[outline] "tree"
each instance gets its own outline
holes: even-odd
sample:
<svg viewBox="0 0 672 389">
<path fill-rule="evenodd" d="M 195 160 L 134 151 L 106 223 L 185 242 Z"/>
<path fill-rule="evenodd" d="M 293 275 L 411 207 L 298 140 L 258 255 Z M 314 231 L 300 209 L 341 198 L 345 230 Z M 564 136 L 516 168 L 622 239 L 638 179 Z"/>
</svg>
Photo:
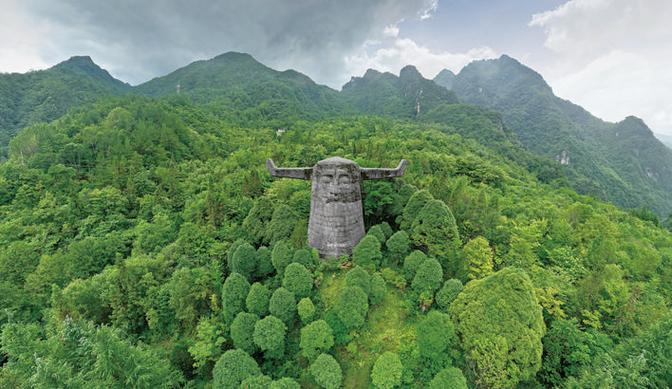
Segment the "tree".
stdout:
<svg viewBox="0 0 672 389">
<path fill-rule="evenodd" d="M 340 366 L 336 360 L 330 354 L 320 354 L 310 366 L 309 370 L 314 379 L 317 384 L 326 389 L 336 389 L 341 387 L 342 375 L 342 371 Z"/>
<path fill-rule="evenodd" d="M 273 212 L 271 220 L 268 226 L 267 236 L 269 236 L 271 245 L 281 241 L 288 240 L 291 238 L 295 225 L 298 220 L 296 213 L 288 206 L 282 203 L 281 205 L 277 206 Z"/>
<path fill-rule="evenodd" d="M 309 324 L 301 329 L 300 340 L 300 346 L 302 354 L 305 357 L 310 361 L 312 361 L 320 354 L 328 351 L 335 344 L 331 327 L 323 320 L 318 320 Z"/>
<path fill-rule="evenodd" d="M 460 240 L 455 219 L 449 208 L 441 200 L 433 200 L 426 203 L 413 222 L 411 236 L 413 241 L 417 246 L 426 248 L 429 255 L 439 259 L 445 268 L 445 270 L 456 271 L 456 252 L 460 246 Z"/>
<path fill-rule="evenodd" d="M 387 252 L 392 264 L 397 264 L 403 261 L 404 258 L 409 254 L 410 250 L 410 239 L 406 231 L 401 230 L 396 232 L 387 240 L 386 244 Z"/>
<path fill-rule="evenodd" d="M 243 243 L 237 247 L 233 255 L 230 266 L 230 271 L 239 273 L 249 279 L 253 273 L 257 268 L 257 252 L 254 247 L 247 243 Z"/>
<path fill-rule="evenodd" d="M 341 321 L 347 328 L 352 329 L 359 327 L 364 324 L 368 310 L 368 298 L 365 292 L 359 287 L 346 286 L 339 292 L 335 306 L 336 313 Z"/>
<path fill-rule="evenodd" d="M 383 222 L 379 224 L 384 234 L 385 238 L 385 240 L 389 239 L 393 233 L 393 231 L 391 227 L 388 222 L 383 221 Z M 383 243 L 385 242 L 380 242 Z"/>
<path fill-rule="evenodd" d="M 233 258 L 236 251 L 240 246 L 247 244 L 247 242 L 243 239 L 237 239 L 237 240 L 233 242 L 229 248 L 228 247 L 226 258 L 226 265 L 230 272 L 233 267 Z"/>
<path fill-rule="evenodd" d="M 418 325 L 416 333 L 416 337 L 420 355 L 432 362 L 444 361 L 447 354 L 447 350 L 451 344 L 455 340 L 455 333 L 453 324 L 450 319 L 449 315 L 432 309 L 427 315 Z"/>
<path fill-rule="evenodd" d="M 256 350 L 255 343 L 252 336 L 256 324 L 259 320 L 258 316 L 252 313 L 240 312 L 233 321 L 230 328 L 230 334 L 234 347 L 242 350 L 252 355 Z"/>
<path fill-rule="evenodd" d="M 463 285 L 461 281 L 457 279 L 448 279 L 444 284 L 442 288 L 436 293 L 435 300 L 439 308 L 446 312 L 448 312 L 450 305 L 455 299 L 462 290 L 463 289 Z"/>
<path fill-rule="evenodd" d="M 425 292 L 433 295 L 435 291 L 439 289 L 443 280 L 443 271 L 441 266 L 437 260 L 433 258 L 429 258 L 421 263 L 414 277 L 411 285 L 414 291 L 419 294 Z"/>
<path fill-rule="evenodd" d="M 469 241 L 464 247 L 464 254 L 467 265 L 468 279 L 471 280 L 482 278 L 493 273 L 493 253 L 488 242 L 485 238 L 479 236 Z"/>
<path fill-rule="evenodd" d="M 541 339 L 545 332 L 545 326 L 542 315 L 542 309 L 537 300 L 532 283 L 525 271 L 515 268 L 506 268 L 487 277 L 469 282 L 451 305 L 449 311 L 462 341 L 468 363 L 472 366 L 476 385 L 480 387 L 513 387 L 518 383 L 532 378 L 537 372 L 541 365 L 542 346 Z"/>
<path fill-rule="evenodd" d="M 571 377 L 579 378 L 582 371 L 590 366 L 593 361 L 597 359 L 598 355 L 610 348 L 610 342 L 607 336 L 594 331 L 585 332 L 580 329 L 575 318 L 571 320 L 560 319 L 554 321 L 542 340 L 543 346 L 542 366 L 537 376 L 543 383 L 550 387 L 559 387 Z"/>
<path fill-rule="evenodd" d="M 246 278 L 238 273 L 231 273 L 225 281 L 222 290 L 222 308 L 225 320 L 228 324 L 232 321 L 238 313 L 242 311 L 245 305 L 245 301 L 250 289 L 250 285 Z"/>
<path fill-rule="evenodd" d="M 187 349 L 194 360 L 194 367 L 201 369 L 207 366 L 212 367 L 222 353 L 222 346 L 226 340 L 226 331 L 221 320 L 217 317 L 202 317 L 199 322 L 196 329 L 196 334 L 194 344 Z"/>
<path fill-rule="evenodd" d="M 384 232 L 381 226 L 379 225 L 375 225 L 371 227 L 367 233 L 367 235 L 369 235 L 373 236 L 378 239 L 382 246 L 386 241 L 386 237 Z"/>
<path fill-rule="evenodd" d="M 370 269 L 375 269 L 379 265 L 382 258 L 381 247 L 380 241 L 375 237 L 367 235 L 353 248 L 352 260 L 355 265 Z"/>
<path fill-rule="evenodd" d="M 297 297 L 301 298 L 309 296 L 312 290 L 313 284 L 312 274 L 307 270 L 305 266 L 299 263 L 291 263 L 286 267 L 282 283 L 283 287 L 293 293 Z"/>
<path fill-rule="evenodd" d="M 314 305 L 311 299 L 307 297 L 300 299 L 297 305 L 297 311 L 300 319 L 302 323 L 306 324 L 312 321 L 315 316 L 315 312 L 316 310 Z"/>
<path fill-rule="evenodd" d="M 261 371 L 256 361 L 248 354 L 244 350 L 233 349 L 225 352 L 216 363 L 213 372 L 213 387 L 220 388 L 236 388 L 240 385 L 242 381 L 252 376 L 260 375 Z"/>
<path fill-rule="evenodd" d="M 293 294 L 285 288 L 281 287 L 274 292 L 269 302 L 269 312 L 281 320 L 288 325 L 291 325 L 295 317 L 296 311 L 296 301 Z"/>
<path fill-rule="evenodd" d="M 255 324 L 253 334 L 254 343 L 263 351 L 266 357 L 275 359 L 283 356 L 285 348 L 285 339 L 287 327 L 280 318 L 270 315 L 260 320 Z"/>
<path fill-rule="evenodd" d="M 396 353 L 387 351 L 378 357 L 373 367 L 371 374 L 371 378 L 372 382 L 376 388 L 386 389 L 390 389 L 401 384 L 401 381 L 403 366 L 399 357 Z"/>
<path fill-rule="evenodd" d="M 288 377 L 284 377 L 272 382 L 268 385 L 268 389 L 301 389 L 301 386 L 293 379 Z"/>
<path fill-rule="evenodd" d="M 403 274 L 407 281 L 412 281 L 416 274 L 417 270 L 420 266 L 428 257 L 421 251 L 415 250 L 404 259 L 403 268 Z"/>
<path fill-rule="evenodd" d="M 358 287 L 360 288 L 368 295 L 370 292 L 371 287 L 370 282 L 370 276 L 368 272 L 361 267 L 357 266 L 347 271 L 345 278 L 345 283 L 347 286 Z"/>
<path fill-rule="evenodd" d="M 278 275 L 282 276 L 287 265 L 288 265 L 292 262 L 292 258 L 293 252 L 291 247 L 288 243 L 284 241 L 280 241 L 275 244 L 272 251 L 271 260 L 274 267 Z"/>
<path fill-rule="evenodd" d="M 267 247 L 263 246 L 258 248 L 257 253 L 257 268 L 255 274 L 258 279 L 262 279 L 268 276 L 275 270 L 273 264 L 271 260 L 271 251 Z"/>
<path fill-rule="evenodd" d="M 372 306 L 377 305 L 382 302 L 386 294 L 387 290 L 386 286 L 386 282 L 380 273 L 376 272 L 371 277 L 371 289 L 369 295 L 369 301 Z"/>
<path fill-rule="evenodd" d="M 242 381 L 240 385 L 239 389 L 248 389 L 267 388 L 272 384 L 272 378 L 266 375 L 257 375 L 249 377 Z"/>
<path fill-rule="evenodd" d="M 267 197 L 260 197 L 255 203 L 243 222 L 242 227 L 253 240 L 256 244 L 262 243 L 263 244 L 267 244 L 269 240 L 267 235 L 267 225 L 271 220 L 273 212 L 273 204 Z"/>
<path fill-rule="evenodd" d="M 433 197 L 429 191 L 425 190 L 417 190 L 408 200 L 401 216 L 400 224 L 400 228 L 408 232 L 412 231 L 412 224 L 420 212 L 429 201 L 433 200 Z"/>
<path fill-rule="evenodd" d="M 217 294 L 213 274 L 204 268 L 200 267 L 191 269 L 185 268 L 176 269 L 166 287 L 170 295 L 169 303 L 175 314 L 176 318 L 180 320 L 185 328 L 193 328 L 197 322 L 199 317 L 209 311 L 211 299 Z"/>
<path fill-rule="evenodd" d="M 255 314 L 261 317 L 265 316 L 268 312 L 269 302 L 271 295 L 271 293 L 267 287 L 259 282 L 254 282 L 251 286 L 245 302 L 246 302 L 247 311 Z"/>
<path fill-rule="evenodd" d="M 291 262 L 300 264 L 306 267 L 306 268 L 310 268 L 314 267 L 313 261 L 313 257 L 310 251 L 306 249 L 300 249 L 295 251 Z"/>
<path fill-rule="evenodd" d="M 435 376 L 430 382 L 427 389 L 443 389 L 447 388 L 456 389 L 466 389 L 468 388 L 466 380 L 461 370 L 455 367 L 449 367 L 442 370 L 438 373 Z"/>
</svg>

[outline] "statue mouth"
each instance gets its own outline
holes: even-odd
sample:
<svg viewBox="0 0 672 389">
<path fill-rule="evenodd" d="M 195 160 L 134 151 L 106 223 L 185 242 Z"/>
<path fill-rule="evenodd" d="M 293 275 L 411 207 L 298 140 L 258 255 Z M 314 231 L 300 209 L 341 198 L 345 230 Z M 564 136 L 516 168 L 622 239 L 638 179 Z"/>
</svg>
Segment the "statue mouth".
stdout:
<svg viewBox="0 0 672 389">
<path fill-rule="evenodd" d="M 361 200 L 361 195 L 355 192 L 349 192 L 347 193 L 325 193 L 318 196 L 320 200 L 327 204 L 332 203 L 347 203 L 356 202 Z"/>
</svg>

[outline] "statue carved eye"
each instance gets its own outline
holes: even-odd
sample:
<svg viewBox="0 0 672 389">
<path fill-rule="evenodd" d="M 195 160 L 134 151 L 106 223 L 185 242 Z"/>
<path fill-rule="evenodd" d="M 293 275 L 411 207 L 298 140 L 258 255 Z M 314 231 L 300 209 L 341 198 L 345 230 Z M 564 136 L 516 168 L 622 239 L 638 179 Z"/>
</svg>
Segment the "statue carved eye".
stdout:
<svg viewBox="0 0 672 389">
<path fill-rule="evenodd" d="M 320 176 L 320 183 L 325 184 L 330 184 L 332 181 L 334 176 L 327 174 Z"/>
<path fill-rule="evenodd" d="M 344 184 L 349 184 L 351 183 L 351 179 L 350 176 L 346 175 L 340 175 L 338 179 L 338 183 L 341 184 L 346 185 Z"/>
</svg>

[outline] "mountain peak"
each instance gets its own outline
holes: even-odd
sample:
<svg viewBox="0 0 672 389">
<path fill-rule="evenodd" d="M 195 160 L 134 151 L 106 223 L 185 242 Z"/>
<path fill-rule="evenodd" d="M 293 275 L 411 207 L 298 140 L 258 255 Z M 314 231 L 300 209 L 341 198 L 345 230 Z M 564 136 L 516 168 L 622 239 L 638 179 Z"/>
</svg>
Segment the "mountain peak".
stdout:
<svg viewBox="0 0 672 389">
<path fill-rule="evenodd" d="M 407 79 L 412 78 L 414 79 L 423 78 L 422 74 L 418 71 L 416 67 L 412 65 L 405 65 L 400 71 L 399 78 L 402 79 Z"/>
<path fill-rule="evenodd" d="M 128 84 L 116 79 L 106 70 L 102 68 L 94 62 L 90 56 L 86 55 L 80 56 L 72 56 L 67 60 L 59 63 L 50 69 L 80 76 L 86 76 L 94 78 L 104 82 L 116 88 L 124 89 L 128 87 Z"/>
<path fill-rule="evenodd" d="M 230 60 L 249 61 L 258 62 L 253 56 L 247 53 L 231 51 L 218 55 L 213 58 L 215 60 Z"/>
<path fill-rule="evenodd" d="M 453 82 L 456 76 L 451 70 L 447 69 L 443 69 L 437 74 L 433 80 L 435 83 L 448 89 L 452 89 Z"/>
<path fill-rule="evenodd" d="M 87 55 L 82 55 L 84 56 L 73 56 L 71 57 L 67 60 L 62 63 L 82 64 L 95 64 L 91 57 Z"/>
<path fill-rule="evenodd" d="M 475 90 L 488 91 L 492 94 L 498 96 L 506 95 L 520 88 L 532 88 L 548 95 L 552 95 L 552 90 L 540 74 L 511 57 L 507 55 L 503 55 L 496 59 L 489 59 L 473 61 L 463 68 L 458 74 L 454 82 L 454 88 L 460 89 L 465 87 L 469 87 Z"/>
<path fill-rule="evenodd" d="M 627 130 L 633 133 L 641 134 L 645 134 L 649 136 L 655 137 L 651 130 L 642 119 L 632 115 L 630 115 L 620 122 L 619 121 L 616 125 L 617 132 L 619 130 Z"/>
<path fill-rule="evenodd" d="M 362 77 L 363 78 L 369 78 L 381 75 L 382 73 L 374 69 L 370 68 L 368 69 L 367 69 L 365 73 Z"/>
<path fill-rule="evenodd" d="M 77 69 L 82 70 L 102 69 L 94 62 L 90 56 L 86 55 L 84 56 L 73 56 L 68 59 L 57 64 L 52 68 L 59 69 L 69 69 L 73 70 Z"/>
</svg>

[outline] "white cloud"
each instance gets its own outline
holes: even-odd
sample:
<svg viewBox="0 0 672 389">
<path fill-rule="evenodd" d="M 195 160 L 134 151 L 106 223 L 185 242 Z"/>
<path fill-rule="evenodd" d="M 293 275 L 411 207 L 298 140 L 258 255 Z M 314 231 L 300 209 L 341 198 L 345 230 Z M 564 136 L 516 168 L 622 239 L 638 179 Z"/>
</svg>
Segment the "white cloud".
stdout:
<svg viewBox="0 0 672 389">
<path fill-rule="evenodd" d="M 420 20 L 436 10 L 436 0 L 343 0 L 335 1 L 313 0 L 296 1 L 292 0 L 128 0 L 63 0 L 56 2 L 49 0 L 3 0 L 3 11 L 0 15 L 0 71 L 19 70 L 56 63 L 76 54 L 87 54 L 117 77 L 135 83 L 164 74 L 197 59 L 209 58 L 230 50 L 248 52 L 264 63 L 277 68 L 293 68 L 308 74 L 317 81 L 336 86 L 345 79 L 345 57 L 360 49 L 364 42 L 385 38 L 385 27 L 393 26 L 386 33 L 392 33 L 401 20 Z"/>
<path fill-rule="evenodd" d="M 399 29 L 398 25 L 388 25 L 390 26 L 386 26 L 383 30 L 383 35 L 387 37 L 397 37 L 399 34 Z"/>
<path fill-rule="evenodd" d="M 542 28 L 546 35 L 545 46 L 555 54 L 554 64 L 542 70 L 558 95 L 576 102 L 597 115 L 611 121 L 617 121 L 630 114 L 641 116 L 654 131 L 672 134 L 672 75 L 669 70 L 672 66 L 672 30 L 668 27 L 672 16 L 672 0 L 572 0 L 555 9 L 534 15 L 529 25 Z"/>
<path fill-rule="evenodd" d="M 435 52 L 426 47 L 419 45 L 413 40 L 406 38 L 397 38 L 392 41 L 383 43 L 377 48 L 363 47 L 356 53 L 346 57 L 346 67 L 349 74 L 360 75 L 370 68 L 382 71 L 388 71 L 397 74 L 401 68 L 410 64 L 416 66 L 425 77 L 432 78 L 445 67 L 457 73 L 464 66 L 473 60 L 494 58 L 498 55 L 489 47 L 474 48 L 466 52 L 458 53 L 453 53 L 445 51 Z"/>
</svg>

